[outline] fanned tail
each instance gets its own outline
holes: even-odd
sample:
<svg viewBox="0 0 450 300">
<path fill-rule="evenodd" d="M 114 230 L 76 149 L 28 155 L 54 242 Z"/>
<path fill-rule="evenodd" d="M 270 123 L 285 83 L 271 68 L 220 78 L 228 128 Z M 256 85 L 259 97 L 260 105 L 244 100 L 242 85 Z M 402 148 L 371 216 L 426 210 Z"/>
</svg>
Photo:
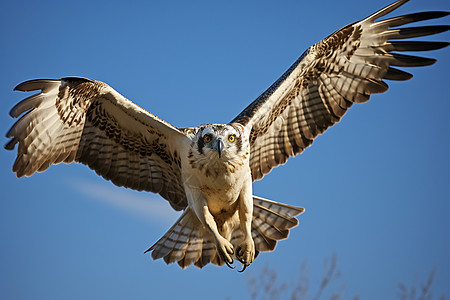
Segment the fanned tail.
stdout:
<svg viewBox="0 0 450 300">
<path fill-rule="evenodd" d="M 222 258 L 217 252 L 212 235 L 204 228 L 194 213 L 188 207 L 181 216 L 165 235 L 145 252 L 152 252 L 152 258 L 155 259 L 163 258 L 167 264 L 177 262 L 181 268 L 185 268 L 192 264 L 200 268 L 209 263 L 221 266 L 225 263 Z M 300 207 L 295 207 L 261 198 L 253 195 L 253 200 L 254 204 L 253 208 L 252 235 L 257 253 L 274 250 L 277 240 L 287 239 L 290 229 L 298 225 L 298 220 L 294 217 L 304 212 L 304 209 Z M 243 236 L 238 223 L 233 230 L 231 236 L 231 242 L 235 249 L 242 241 Z"/>
<path fill-rule="evenodd" d="M 152 251 L 152 258 L 155 259 L 163 258 L 166 264 L 177 262 L 180 267 L 184 269 L 193 263 L 198 267 L 201 268 L 210 262 L 220 265 L 224 264 L 217 252 L 211 234 L 207 232 L 193 212 L 188 207 L 182 215 L 163 237 L 159 240 L 144 253 Z"/>
<path fill-rule="evenodd" d="M 296 216 L 304 212 L 304 208 L 292 206 L 276 202 L 259 197 L 253 196 L 254 205 L 253 208 L 252 235 L 255 245 L 256 250 L 264 252 L 267 251 L 274 251 L 277 241 L 285 239 L 288 237 L 290 229 L 298 225 L 298 220 Z"/>
</svg>

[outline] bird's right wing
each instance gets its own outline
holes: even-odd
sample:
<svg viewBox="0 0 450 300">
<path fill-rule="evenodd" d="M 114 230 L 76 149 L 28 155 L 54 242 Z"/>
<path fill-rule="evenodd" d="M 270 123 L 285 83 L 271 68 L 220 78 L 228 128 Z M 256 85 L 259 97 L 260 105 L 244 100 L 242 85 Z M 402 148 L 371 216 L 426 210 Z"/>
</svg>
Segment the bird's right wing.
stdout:
<svg viewBox="0 0 450 300">
<path fill-rule="evenodd" d="M 169 201 L 172 207 L 178 211 L 188 206 L 181 178 L 180 148 L 189 144 L 189 138 L 176 128 L 141 108 L 121 95 L 105 83 L 77 77 L 70 77 L 57 80 L 40 79 L 28 81 L 18 85 L 14 90 L 27 91 L 41 90 L 42 91 L 19 102 L 10 112 L 11 117 L 23 116 L 12 127 L 6 135 L 11 139 L 4 147 L 13 151 L 15 144 L 19 144 L 13 170 L 18 177 L 30 176 L 37 171 L 42 172 L 52 164 L 76 162 L 86 164 L 98 174 L 117 185 L 139 190 L 144 190 L 157 193 Z"/>
</svg>

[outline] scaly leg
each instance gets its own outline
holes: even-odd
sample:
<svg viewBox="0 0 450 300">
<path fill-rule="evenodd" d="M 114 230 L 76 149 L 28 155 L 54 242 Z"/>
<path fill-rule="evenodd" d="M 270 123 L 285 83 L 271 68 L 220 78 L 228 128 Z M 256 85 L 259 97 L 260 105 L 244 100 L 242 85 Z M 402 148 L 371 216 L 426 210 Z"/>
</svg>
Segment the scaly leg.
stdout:
<svg viewBox="0 0 450 300">
<path fill-rule="evenodd" d="M 253 261 L 255 257 L 255 247 L 254 242 L 252 238 L 251 231 L 251 225 L 253 213 L 253 205 L 252 188 L 251 179 L 249 178 L 243 188 L 239 197 L 239 209 L 240 227 L 243 233 L 244 237 L 243 241 L 237 248 L 236 254 L 236 258 L 243 264 L 243 268 L 240 272 L 244 271 L 246 267 L 250 265 Z"/>
</svg>

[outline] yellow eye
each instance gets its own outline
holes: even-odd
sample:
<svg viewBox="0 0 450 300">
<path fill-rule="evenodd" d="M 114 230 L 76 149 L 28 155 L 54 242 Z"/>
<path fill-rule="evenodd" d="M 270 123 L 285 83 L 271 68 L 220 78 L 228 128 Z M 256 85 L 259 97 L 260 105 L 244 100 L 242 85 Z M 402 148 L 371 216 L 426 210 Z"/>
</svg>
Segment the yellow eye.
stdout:
<svg viewBox="0 0 450 300">
<path fill-rule="evenodd" d="M 211 136 L 210 135 L 206 135 L 202 138 L 205 140 L 203 141 L 207 143 L 211 142 Z"/>
<path fill-rule="evenodd" d="M 231 143 L 235 142 L 235 137 L 236 139 L 235 135 L 230 135 L 228 138 L 229 142 L 233 142 Z"/>
</svg>

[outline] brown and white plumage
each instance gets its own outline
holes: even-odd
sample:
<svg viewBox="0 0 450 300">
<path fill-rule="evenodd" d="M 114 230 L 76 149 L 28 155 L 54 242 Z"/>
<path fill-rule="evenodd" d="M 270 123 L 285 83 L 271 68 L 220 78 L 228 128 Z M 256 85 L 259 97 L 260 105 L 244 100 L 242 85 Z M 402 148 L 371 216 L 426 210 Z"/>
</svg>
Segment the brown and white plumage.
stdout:
<svg viewBox="0 0 450 300">
<path fill-rule="evenodd" d="M 6 135 L 12 139 L 4 148 L 13 149 L 16 143 L 19 143 L 18 152 L 13 168 L 18 177 L 30 176 L 36 171 L 41 172 L 47 169 L 51 164 L 79 162 L 87 165 L 103 177 L 117 185 L 139 190 L 144 190 L 161 194 L 177 210 L 183 209 L 187 205 L 184 190 L 180 182 L 180 159 L 176 150 L 179 145 L 187 142 L 186 136 L 179 130 L 144 110 L 128 100 L 104 83 L 87 79 L 74 77 L 57 80 L 31 80 L 18 85 L 14 90 L 25 91 L 41 90 L 41 93 L 31 96 L 17 104 L 10 113 L 13 118 L 25 113 L 12 127 Z"/>
<path fill-rule="evenodd" d="M 158 193 L 168 201 L 175 210 L 184 210 L 181 217 L 165 235 L 149 249 L 154 259 L 163 258 L 167 264 L 176 262 L 183 268 L 193 264 L 201 268 L 209 263 L 230 265 L 234 258 L 247 267 L 261 251 L 273 251 L 277 241 L 287 238 L 290 229 L 298 224 L 296 216 L 303 212 L 303 208 L 286 205 L 261 198 L 252 195 L 252 182 L 261 178 L 275 167 L 286 162 L 288 158 L 302 152 L 316 137 L 341 119 L 351 105 L 368 101 L 371 94 L 385 92 L 389 86 L 382 80 L 409 80 L 412 75 L 393 67 L 425 66 L 434 63 L 433 59 L 398 54 L 397 51 L 425 51 L 446 47 L 448 43 L 438 42 L 396 41 L 400 39 L 431 35 L 448 30 L 449 26 L 428 26 L 396 29 L 401 25 L 446 16 L 445 12 L 425 12 L 376 21 L 408 1 L 400 0 L 361 21 L 348 25 L 311 47 L 265 92 L 252 103 L 229 124 L 208 124 L 190 128 L 178 129 L 139 107 L 102 82 L 76 77 L 63 78 L 59 80 L 31 80 L 17 86 L 15 90 L 26 91 L 42 90 L 37 94 L 29 97 L 17 104 L 11 111 L 12 118 L 22 116 L 6 134 L 11 139 L 4 147 L 10 151 L 19 143 L 13 170 L 20 177 L 46 170 L 51 164 L 79 162 L 87 165 L 101 176 L 119 186 Z"/>
<path fill-rule="evenodd" d="M 360 21 L 346 26 L 309 48 L 274 84 L 252 103 L 232 121 L 245 125 L 250 131 L 251 154 L 250 163 L 254 180 L 260 179 L 273 168 L 286 162 L 290 156 L 295 156 L 311 145 L 314 139 L 328 128 L 339 121 L 353 103 L 362 103 L 368 101 L 371 94 L 385 92 L 389 86 L 382 80 L 408 80 L 413 76 L 392 66 L 408 67 L 425 66 L 435 63 L 434 59 L 399 54 L 392 51 L 420 51 L 433 50 L 448 46 L 447 42 L 396 41 L 396 40 L 430 35 L 448 30 L 450 26 L 426 26 L 396 29 L 395 27 L 414 22 L 442 17 L 449 14 L 445 12 L 424 12 L 395 17 L 377 22 L 376 20 L 391 12 L 409 0 L 400 0 Z"/>
<path fill-rule="evenodd" d="M 225 263 L 223 259 L 215 250 L 214 242 L 190 209 L 188 208 L 174 225 L 160 240 L 146 251 L 152 251 L 152 256 L 154 259 L 163 258 L 166 263 L 171 263 L 176 262 L 183 268 L 193 264 L 201 268 L 210 262 L 212 262 L 217 265 L 222 265 Z M 282 204 L 255 196 L 253 196 L 253 204 L 252 235 L 257 252 L 273 251 L 278 240 L 287 239 L 290 229 L 298 225 L 298 221 L 295 217 L 303 212 L 302 208 Z M 242 233 L 236 228 L 231 234 L 231 242 L 236 249 L 242 238 Z"/>
</svg>

